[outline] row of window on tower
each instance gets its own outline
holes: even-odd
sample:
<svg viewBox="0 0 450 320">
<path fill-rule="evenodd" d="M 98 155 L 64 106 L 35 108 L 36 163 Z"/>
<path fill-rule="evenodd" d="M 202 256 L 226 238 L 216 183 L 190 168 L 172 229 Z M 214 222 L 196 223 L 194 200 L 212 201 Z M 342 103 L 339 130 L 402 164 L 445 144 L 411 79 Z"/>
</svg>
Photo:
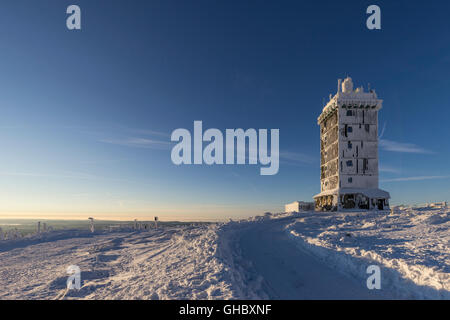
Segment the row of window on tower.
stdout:
<svg viewBox="0 0 450 320">
<path fill-rule="evenodd" d="M 363 160 L 363 166 L 362 168 L 364 174 L 367 169 L 368 169 L 368 159 L 366 158 L 365 158 L 361 160 Z M 353 160 L 347 160 L 346 162 L 346 166 L 349 167 L 353 167 Z M 340 162 L 341 172 L 343 171 L 342 161 Z M 357 172 L 359 171 L 357 167 Z M 358 161 L 357 159 L 356 161 Z"/>
<path fill-rule="evenodd" d="M 345 123 L 344 129 L 342 133 L 345 137 L 348 137 L 348 133 L 352 133 L 353 131 L 353 127 L 346 124 Z M 364 124 L 364 128 L 367 133 L 371 132 L 370 131 L 370 125 L 368 124 Z M 362 126 L 360 123 L 359 126 L 360 130 L 362 127 Z"/>
</svg>

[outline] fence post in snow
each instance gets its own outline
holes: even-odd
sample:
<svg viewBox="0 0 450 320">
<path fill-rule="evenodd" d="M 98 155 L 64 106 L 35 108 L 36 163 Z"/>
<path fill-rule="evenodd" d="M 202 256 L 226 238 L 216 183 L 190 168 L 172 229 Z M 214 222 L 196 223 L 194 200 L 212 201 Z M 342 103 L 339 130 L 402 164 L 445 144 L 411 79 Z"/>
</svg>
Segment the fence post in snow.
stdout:
<svg viewBox="0 0 450 320">
<path fill-rule="evenodd" d="M 40 234 L 41 232 L 41 223 L 42 222 L 38 221 L 37 226 L 37 234 Z"/>
<path fill-rule="evenodd" d="M 156 216 L 154 217 L 155 223 L 155 229 L 159 228 L 158 227 L 158 217 Z"/>
<path fill-rule="evenodd" d="M 90 220 L 90 229 L 93 234 L 95 230 L 94 225 L 94 218 L 92 217 L 87 218 Z"/>
</svg>

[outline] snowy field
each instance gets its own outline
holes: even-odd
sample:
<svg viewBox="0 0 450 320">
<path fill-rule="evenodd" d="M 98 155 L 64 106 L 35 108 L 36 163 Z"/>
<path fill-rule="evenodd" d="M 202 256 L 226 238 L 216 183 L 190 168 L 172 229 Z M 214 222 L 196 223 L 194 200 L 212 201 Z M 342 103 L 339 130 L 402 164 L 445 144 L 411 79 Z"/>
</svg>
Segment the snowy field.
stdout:
<svg viewBox="0 0 450 320">
<path fill-rule="evenodd" d="M 106 232 L 93 235 L 87 232 L 67 231 L 54 232 L 43 236 L 40 240 L 33 239 L 4 243 L 0 247 L 0 299 L 70 299 L 74 298 L 93 299 L 211 299 L 216 298 L 225 299 L 234 297 L 229 287 L 230 280 L 225 265 L 220 260 L 217 250 L 217 225 L 209 226 L 193 226 L 171 227 L 148 231 Z M 82 286 L 80 290 L 71 290 L 66 293 L 66 268 L 70 265 L 80 266 Z"/>
<path fill-rule="evenodd" d="M 410 299 L 450 299 L 450 210 L 406 209 L 392 214 L 366 213 L 314 214 L 300 218 L 287 225 L 287 230 L 292 238 L 297 242 L 298 246 L 310 251 L 328 264 L 351 276 L 361 277 L 369 264 L 379 265 L 382 269 L 382 286 L 396 297 Z"/>
<path fill-rule="evenodd" d="M 405 209 L 394 214 L 368 213 L 312 213 L 281 214 L 230 222 L 226 224 L 166 226 L 158 229 L 102 231 L 58 230 L 24 239 L 0 241 L 0 299 L 400 299 L 450 299 L 450 210 Z M 381 290 L 368 290 L 366 284 L 366 268 L 373 264 L 381 266 Z M 81 271 L 81 290 L 66 290 L 67 267 L 71 265 L 78 265 Z"/>
</svg>

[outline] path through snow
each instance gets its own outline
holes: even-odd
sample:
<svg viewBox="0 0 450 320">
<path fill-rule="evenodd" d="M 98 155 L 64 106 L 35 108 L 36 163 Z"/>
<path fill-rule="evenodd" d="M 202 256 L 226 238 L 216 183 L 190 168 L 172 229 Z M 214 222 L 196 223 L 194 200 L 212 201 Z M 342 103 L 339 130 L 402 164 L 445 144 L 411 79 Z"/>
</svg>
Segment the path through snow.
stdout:
<svg viewBox="0 0 450 320">
<path fill-rule="evenodd" d="M 368 289 L 365 282 L 350 278 L 329 267 L 313 255 L 298 248 L 288 236 L 284 229 L 288 220 L 292 220 L 292 218 L 273 220 L 269 223 L 256 223 L 241 233 L 240 244 L 244 256 L 251 261 L 254 268 L 264 279 L 263 284 L 271 299 L 373 299 L 388 298 L 387 293 Z"/>
</svg>

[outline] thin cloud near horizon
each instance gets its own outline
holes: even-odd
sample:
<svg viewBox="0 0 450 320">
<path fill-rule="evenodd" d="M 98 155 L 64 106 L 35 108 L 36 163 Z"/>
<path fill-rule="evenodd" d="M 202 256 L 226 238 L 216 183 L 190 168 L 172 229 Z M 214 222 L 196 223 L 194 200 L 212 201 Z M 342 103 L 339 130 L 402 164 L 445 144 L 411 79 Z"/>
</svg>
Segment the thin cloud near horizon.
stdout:
<svg viewBox="0 0 450 320">
<path fill-rule="evenodd" d="M 410 143 L 403 143 L 385 139 L 380 139 L 379 142 L 379 147 L 385 151 L 397 152 L 406 153 L 427 154 L 434 154 L 435 152 L 428 150 L 414 144 Z"/>
<path fill-rule="evenodd" d="M 129 138 L 113 139 L 102 139 L 98 140 L 99 142 L 118 145 L 130 147 L 143 148 L 166 149 L 171 145 L 171 142 L 162 140 L 144 138 L 134 137 L 127 137 Z"/>
<path fill-rule="evenodd" d="M 94 175 L 83 173 L 71 172 L 59 174 L 43 173 L 20 172 L 0 172 L 0 176 L 16 176 L 27 177 L 48 178 L 69 179 L 97 179 L 98 177 Z"/>
<path fill-rule="evenodd" d="M 297 164 L 301 163 L 306 164 L 312 164 L 318 161 L 319 160 L 314 157 L 306 154 L 296 152 L 286 151 L 282 151 L 279 153 L 280 159 L 283 163 L 290 164 Z"/>
<path fill-rule="evenodd" d="M 450 175 L 439 175 L 435 176 L 420 176 L 404 177 L 388 179 L 379 180 L 382 182 L 393 182 L 412 181 L 418 181 L 429 180 L 442 179 L 446 179 L 450 178 Z"/>
<path fill-rule="evenodd" d="M 425 149 L 412 143 L 404 143 L 386 139 L 382 139 L 386 130 L 387 122 L 384 122 L 381 132 L 378 137 L 379 141 L 379 147 L 384 150 L 387 151 L 403 153 L 429 154 L 434 154 L 435 152 Z"/>
<path fill-rule="evenodd" d="M 379 165 L 379 172 L 394 173 L 400 173 L 401 171 L 402 170 L 393 167 L 381 165 Z"/>
<path fill-rule="evenodd" d="M 104 143 L 119 145 L 130 147 L 140 148 L 167 149 L 171 146 L 178 142 L 176 141 L 165 140 L 136 137 L 126 137 L 128 138 L 114 139 L 100 139 L 97 141 Z M 280 162 L 287 164 L 312 164 L 319 160 L 309 155 L 301 153 L 289 151 L 279 151 Z M 170 136 L 165 133 L 149 130 L 138 130 L 134 131 L 143 134 L 163 136 Z M 246 160 L 250 159 L 246 153 Z M 227 149 L 225 145 L 225 152 Z"/>
</svg>

